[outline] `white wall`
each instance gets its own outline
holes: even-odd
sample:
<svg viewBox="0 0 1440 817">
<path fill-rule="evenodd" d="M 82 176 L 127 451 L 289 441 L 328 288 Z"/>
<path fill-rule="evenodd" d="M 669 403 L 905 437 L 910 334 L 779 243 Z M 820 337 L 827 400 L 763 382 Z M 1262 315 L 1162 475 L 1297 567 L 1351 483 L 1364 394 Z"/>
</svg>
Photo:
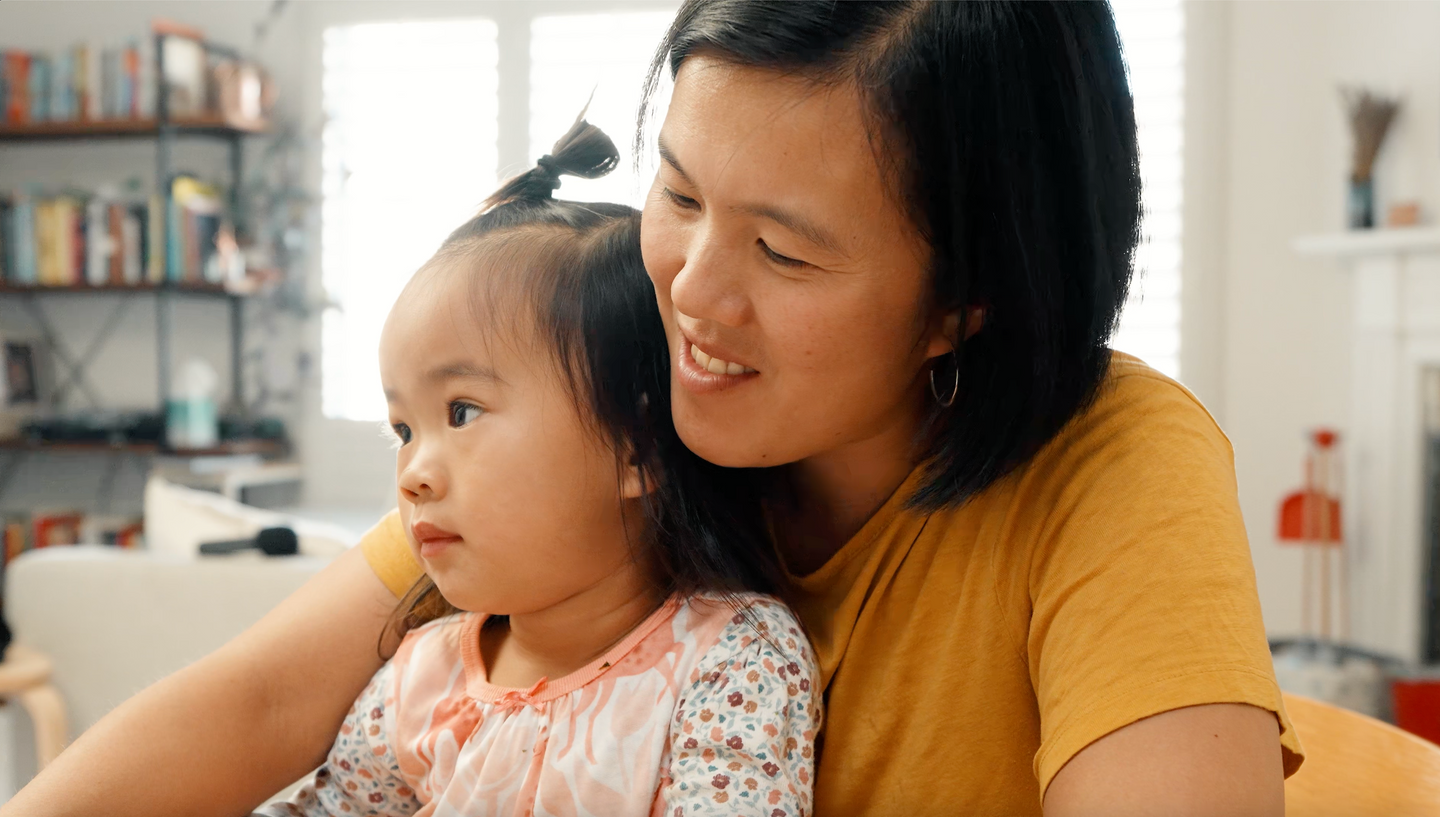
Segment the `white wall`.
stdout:
<svg viewBox="0 0 1440 817">
<path fill-rule="evenodd" d="M 1300 485 L 1305 430 L 1324 424 L 1344 429 L 1347 420 L 1350 315 L 1346 274 L 1326 261 L 1298 257 L 1289 246 L 1294 236 L 1341 230 L 1350 140 L 1337 91 L 1338 84 L 1360 84 L 1403 96 L 1406 103 L 1377 168 L 1378 211 L 1398 199 L 1419 199 L 1432 215 L 1440 204 L 1440 2 L 1289 2 L 1191 3 L 1192 82 L 1187 141 L 1190 147 L 1186 233 L 1187 293 L 1186 369 L 1195 373 L 1192 385 L 1218 416 L 1235 446 L 1241 501 L 1251 539 L 1267 626 L 1274 635 L 1298 633 L 1300 622 L 1299 553 L 1275 542 L 1276 508 L 1282 496 Z"/>
</svg>

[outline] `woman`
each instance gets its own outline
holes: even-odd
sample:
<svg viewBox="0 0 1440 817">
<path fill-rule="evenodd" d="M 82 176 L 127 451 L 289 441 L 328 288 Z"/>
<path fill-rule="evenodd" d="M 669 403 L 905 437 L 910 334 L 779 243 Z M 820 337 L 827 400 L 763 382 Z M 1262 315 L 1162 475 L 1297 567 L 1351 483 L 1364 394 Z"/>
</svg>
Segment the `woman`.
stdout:
<svg viewBox="0 0 1440 817">
<path fill-rule="evenodd" d="M 644 211 L 642 247 L 672 344 L 674 421 L 687 446 L 718 465 L 764 468 L 774 535 L 790 575 L 790 598 L 812 633 L 826 683 L 827 729 L 816 785 L 818 814 L 1281 814 L 1283 776 L 1298 767 L 1300 754 L 1271 673 L 1226 438 L 1188 391 L 1106 346 L 1128 287 L 1140 212 L 1133 112 L 1109 7 L 1074 3 L 798 3 L 719 0 L 683 6 L 656 60 L 676 78 L 673 98 L 658 137 L 662 164 Z M 319 762 L 350 702 L 378 665 L 374 642 L 389 609 L 417 572 L 394 517 L 237 641 L 116 709 L 0 813 L 14 815 L 240 812 Z"/>
</svg>

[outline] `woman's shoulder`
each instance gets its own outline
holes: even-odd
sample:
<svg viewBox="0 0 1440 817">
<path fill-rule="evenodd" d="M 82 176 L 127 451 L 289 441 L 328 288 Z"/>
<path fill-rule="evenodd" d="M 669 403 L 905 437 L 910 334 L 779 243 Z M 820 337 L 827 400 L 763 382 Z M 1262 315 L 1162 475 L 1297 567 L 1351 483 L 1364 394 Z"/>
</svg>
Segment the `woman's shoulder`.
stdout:
<svg viewBox="0 0 1440 817">
<path fill-rule="evenodd" d="M 1128 354 L 1113 352 L 1109 370 L 1094 397 L 1040 454 L 1051 454 L 1087 441 L 1121 441 L 1128 446 L 1139 447 L 1169 444 L 1174 439 L 1204 439 L 1230 456 L 1230 444 L 1218 424 L 1199 398 L 1181 383 Z"/>
<path fill-rule="evenodd" d="M 1095 575 L 1125 581 L 1131 565 L 1140 571 L 1166 564 L 1169 571 L 1199 559 L 1211 574 L 1218 563 L 1237 592 L 1253 592 L 1253 568 L 1238 499 L 1233 452 L 1228 439 L 1198 398 L 1181 384 L 1131 356 L 1115 352 L 1110 370 L 1093 400 L 1025 465 L 965 504 L 934 515 L 922 540 L 945 552 L 941 542 L 978 542 L 1003 593 L 1007 585 L 1019 593 L 1016 598 L 1032 597 L 1051 582 L 1062 588 L 1071 577 Z"/>
<path fill-rule="evenodd" d="M 1109 372 L 1091 402 L 1083 409 L 1023 467 L 996 486 L 996 492 L 1009 514 L 1031 515 L 1044 509 L 1092 504 L 1117 505 L 1129 512 L 1163 511 L 1143 505 L 1147 501 L 1170 507 L 1179 497 L 1182 484 L 1192 495 L 1224 505 L 1235 503 L 1234 456 L 1230 441 L 1200 400 L 1182 384 L 1128 355 L 1115 352 Z"/>
</svg>

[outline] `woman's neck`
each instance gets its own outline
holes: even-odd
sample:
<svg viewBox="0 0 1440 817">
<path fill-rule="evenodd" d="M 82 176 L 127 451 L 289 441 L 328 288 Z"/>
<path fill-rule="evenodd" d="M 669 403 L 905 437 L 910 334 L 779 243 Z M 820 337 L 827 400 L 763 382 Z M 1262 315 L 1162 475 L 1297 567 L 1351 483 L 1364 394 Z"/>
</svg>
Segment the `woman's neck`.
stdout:
<svg viewBox="0 0 1440 817">
<path fill-rule="evenodd" d="M 850 540 L 893 494 L 915 467 L 915 442 L 920 426 L 922 409 L 873 436 L 794 463 L 785 470 L 791 502 L 776 513 L 774 519 L 779 546 L 790 571 L 801 576 L 817 569 Z"/>
<path fill-rule="evenodd" d="M 634 564 L 626 564 L 590 587 L 553 605 L 531 612 L 510 615 L 506 626 L 488 627 L 481 632 L 481 647 L 489 682 L 500 687 L 529 688 L 542 678 L 556 679 L 581 669 L 620 642 L 663 602 L 663 595 L 651 573 Z"/>
</svg>

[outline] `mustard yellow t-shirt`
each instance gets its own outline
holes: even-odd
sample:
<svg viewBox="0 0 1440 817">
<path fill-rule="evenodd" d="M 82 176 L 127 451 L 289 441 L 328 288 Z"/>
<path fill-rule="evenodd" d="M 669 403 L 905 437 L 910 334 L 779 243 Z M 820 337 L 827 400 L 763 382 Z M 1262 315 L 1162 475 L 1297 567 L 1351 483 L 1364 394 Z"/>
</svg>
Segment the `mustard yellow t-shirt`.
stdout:
<svg viewBox="0 0 1440 817">
<path fill-rule="evenodd" d="M 1247 703 L 1277 714 L 1287 776 L 1301 763 L 1300 748 L 1274 681 L 1237 494 L 1231 445 L 1190 392 L 1132 358 L 1117 354 L 1097 400 L 1025 467 L 958 508 L 926 515 L 904 507 L 920 474 L 914 474 L 848 544 L 813 574 L 793 578 L 789 599 L 810 631 L 826 684 L 825 743 L 816 778 L 816 814 L 1038 814 L 1045 788 L 1064 764 L 1088 744 L 1139 719 L 1177 708 L 1208 703 Z M 378 574 L 398 595 L 420 574 L 393 514 L 366 536 L 362 547 Z"/>
</svg>

